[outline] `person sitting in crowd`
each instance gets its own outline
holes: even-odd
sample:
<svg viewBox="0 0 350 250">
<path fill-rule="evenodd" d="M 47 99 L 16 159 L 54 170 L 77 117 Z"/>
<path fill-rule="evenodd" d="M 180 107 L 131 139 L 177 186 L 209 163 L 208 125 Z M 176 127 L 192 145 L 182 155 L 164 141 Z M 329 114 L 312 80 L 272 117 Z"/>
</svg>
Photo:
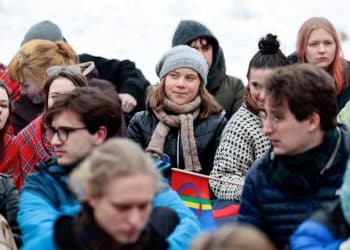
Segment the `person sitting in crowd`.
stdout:
<svg viewBox="0 0 350 250">
<path fill-rule="evenodd" d="M 205 87 L 207 81 L 208 65 L 203 56 L 196 50 L 188 46 L 180 45 L 171 49 L 164 54 L 156 67 L 156 72 L 160 79 L 160 84 L 152 87 L 149 91 L 146 101 L 148 110 L 136 113 L 130 122 L 128 128 L 128 137 L 140 144 L 145 150 L 153 154 L 158 155 L 167 154 L 170 158 L 171 166 L 201 173 L 208 175 L 211 171 L 215 153 L 220 140 L 221 133 L 226 123 L 226 119 L 221 107 L 207 91 Z M 167 170 L 163 173 L 169 178 L 171 172 Z"/>
<path fill-rule="evenodd" d="M 20 247 L 22 242 L 21 235 L 16 219 L 18 208 L 18 192 L 14 184 L 16 181 L 16 176 L 19 174 L 20 170 L 18 159 L 16 156 L 18 152 L 18 147 L 14 140 L 13 136 L 8 133 L 7 128 L 10 123 L 12 110 L 11 106 L 9 93 L 4 83 L 0 81 L 0 153 L 0 198 L 0 215 L 6 220 L 10 227 L 17 246 Z"/>
<path fill-rule="evenodd" d="M 209 180 L 210 186 L 214 193 L 219 199 L 239 201 L 244 183 L 244 177 L 253 162 L 267 151 L 270 145 L 269 139 L 262 133 L 262 123 L 259 117 L 259 112 L 264 110 L 264 104 L 265 100 L 264 89 L 268 78 L 274 68 L 289 64 L 286 57 L 279 48 L 280 45 L 275 35 L 268 34 L 258 42 L 259 51 L 252 57 L 249 63 L 247 75 L 248 80 L 248 84 L 245 90 L 244 103 L 236 113 L 231 118 L 225 127 L 222 138 L 215 156 L 213 169 L 210 175 L 219 179 L 237 183 L 242 185 L 233 185 L 228 183 L 215 180 Z"/>
<path fill-rule="evenodd" d="M 276 248 L 268 238 L 267 236 L 254 227 L 249 225 L 241 224 L 237 224 L 233 225 L 225 225 L 218 229 L 217 231 L 203 234 L 198 237 L 191 246 L 191 250 L 256 250 L 276 250 Z"/>
<path fill-rule="evenodd" d="M 17 187 L 20 188 L 23 184 L 25 177 L 32 172 L 35 171 L 35 165 L 40 162 L 48 160 L 50 157 L 54 156 L 54 149 L 45 134 L 45 129 L 43 121 L 43 115 L 40 115 L 31 122 L 16 135 L 16 142 L 19 148 L 18 152 L 19 152 L 20 167 L 21 173 L 17 180 Z M 55 99 L 61 94 L 72 90 L 78 87 L 83 87 L 88 85 L 87 81 L 82 72 L 80 65 L 76 64 L 75 65 L 61 66 L 51 66 L 47 71 L 47 78 L 40 93 L 43 99 L 44 107 L 44 114 L 46 113 L 49 107 L 51 107 Z"/>
<path fill-rule="evenodd" d="M 17 219 L 23 236 L 23 249 L 57 249 L 54 241 L 55 235 L 54 224 L 61 215 L 76 215 L 80 208 L 75 196 L 68 190 L 67 181 L 69 173 L 86 157 L 91 153 L 93 149 L 103 144 L 107 139 L 120 136 L 122 124 L 122 112 L 119 101 L 109 92 L 104 92 L 96 88 L 75 88 L 70 92 L 60 94 L 45 114 L 43 118 L 46 126 L 46 135 L 49 141 L 54 148 L 56 159 L 52 158 L 37 165 L 37 171 L 28 175 L 22 188 L 18 215 Z M 157 193 L 153 201 L 153 206 L 167 206 L 175 210 L 180 219 L 179 224 L 167 239 L 170 249 L 185 249 L 191 240 L 200 230 L 198 221 L 190 210 L 186 208 L 178 195 L 167 186 L 162 191 Z"/>
<path fill-rule="evenodd" d="M 9 93 L 5 83 L 0 81 L 0 173 L 5 174 L 10 178 L 15 185 L 17 185 L 17 178 L 20 174 L 20 163 L 18 157 L 18 144 L 16 143 L 13 135 L 9 133 L 8 127 L 10 126 L 12 114 L 12 107 L 10 101 Z"/>
<path fill-rule="evenodd" d="M 244 86 L 242 80 L 236 77 L 232 76 L 226 74 L 226 69 L 225 60 L 222 48 L 221 48 L 217 39 L 207 27 L 197 21 L 191 20 L 182 20 L 178 25 L 173 35 L 172 42 L 172 46 L 174 47 L 178 45 L 187 45 L 196 49 L 203 55 L 207 62 L 209 67 L 209 70 L 206 87 L 209 93 L 213 95 L 218 103 L 223 107 L 226 112 L 226 118 L 229 119 L 238 110 L 242 103 L 244 92 Z"/>
<path fill-rule="evenodd" d="M 272 146 L 267 153 L 253 163 L 246 176 L 239 210 L 238 221 L 255 225 L 269 236 L 280 250 L 288 243 L 288 238 L 301 222 L 322 206 L 337 200 L 337 191 L 341 186 L 350 150 L 350 133 L 342 126 L 337 126 L 336 119 L 336 92 L 334 82 L 331 76 L 319 67 L 309 64 L 297 64 L 277 69 L 268 80 L 265 91 L 265 112 L 261 114 L 263 121 L 263 132 L 270 139 Z"/>
<path fill-rule="evenodd" d="M 126 123 L 128 123 L 133 114 L 137 112 L 145 109 L 145 98 L 147 89 L 150 84 L 141 71 L 136 67 L 134 62 L 127 60 L 108 59 L 84 53 L 79 55 L 80 63 L 92 61 L 96 64 L 98 78 L 109 81 L 115 86 L 118 96 L 121 101 Z M 35 39 L 47 40 L 56 42 L 61 41 L 67 42 L 63 35 L 59 26 L 51 21 L 47 20 L 43 20 L 31 26 L 25 34 L 22 43 L 22 45 Z M 18 85 L 9 79 L 6 82 L 11 90 L 13 98 L 18 98 L 19 93 L 18 89 Z M 8 78 L 5 74 L 4 77 Z"/>
<path fill-rule="evenodd" d="M 332 23 L 327 19 L 323 17 L 313 17 L 306 20 L 302 25 L 299 30 L 297 38 L 296 53 L 289 56 L 291 63 L 301 62 L 302 63 L 309 63 L 321 68 L 328 72 L 333 77 L 337 95 L 337 113 L 343 108 L 350 98 L 350 88 L 349 84 L 350 76 L 350 65 L 348 61 L 344 59 L 340 40 L 336 30 Z"/>
<path fill-rule="evenodd" d="M 325 250 L 349 249 L 350 245 L 350 167 L 350 161 L 348 160 L 347 169 L 344 176 L 343 183 L 340 189 L 340 199 L 330 206 L 322 208 L 316 212 L 307 220 L 300 225 L 290 238 L 290 245 L 291 249 L 300 250 L 316 249 L 320 250 L 324 249 Z"/>
<path fill-rule="evenodd" d="M 32 41 L 25 43 L 14 56 L 11 60 L 8 66 L 8 72 L 11 79 L 19 83 L 21 87 L 21 96 L 18 100 L 14 102 L 14 108 L 12 124 L 16 134 L 38 116 L 43 110 L 43 100 L 40 91 L 45 82 L 48 68 L 55 65 L 67 65 L 79 63 L 79 59 L 72 47 L 63 41 L 55 42 L 44 40 L 32 40 Z"/>
<path fill-rule="evenodd" d="M 154 162 L 137 144 L 128 139 L 118 139 L 109 140 L 90 154 L 70 176 L 70 185 L 82 203 L 82 210 L 75 221 L 71 216 L 61 216 L 55 224 L 55 240 L 60 249 L 141 249 L 164 250 L 169 248 L 166 239 L 173 231 L 179 222 L 179 218 L 173 210 L 165 207 L 153 207 L 152 202 L 157 191 L 162 189 L 163 184 Z"/>
<path fill-rule="evenodd" d="M 14 140 L 13 136 L 9 134 L 7 129 L 10 123 L 11 115 L 12 111 L 9 94 L 4 82 L 0 82 L 0 163 L 0 203 L 0 214 L 5 221 L 1 220 L 1 224 L 2 226 L 7 223 L 13 234 L 8 236 L 9 243 L 13 242 L 12 237 L 13 237 L 18 248 L 22 243 L 21 235 L 16 218 L 18 210 L 18 202 L 19 198 L 18 191 L 14 185 L 16 182 L 16 176 L 20 174 L 20 168 L 17 155 L 18 153 L 18 147 Z M 1 235 L 5 233 L 3 229 Z"/>
</svg>

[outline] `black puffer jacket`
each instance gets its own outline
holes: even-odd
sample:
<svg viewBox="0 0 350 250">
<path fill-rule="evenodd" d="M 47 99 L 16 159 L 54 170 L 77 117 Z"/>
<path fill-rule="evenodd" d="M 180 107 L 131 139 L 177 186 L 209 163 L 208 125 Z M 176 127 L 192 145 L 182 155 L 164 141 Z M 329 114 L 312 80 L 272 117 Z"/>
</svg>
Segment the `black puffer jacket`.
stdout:
<svg viewBox="0 0 350 250">
<path fill-rule="evenodd" d="M 20 247 L 22 243 L 21 236 L 19 228 L 17 221 L 17 217 L 19 198 L 18 190 L 16 188 L 8 177 L 0 173 L 0 213 L 7 221 L 11 229 L 16 242 L 17 246 Z"/>
<path fill-rule="evenodd" d="M 134 111 L 130 115 L 134 114 L 135 112 L 140 111 L 145 109 L 145 97 L 147 88 L 150 84 L 141 71 L 136 67 L 135 63 L 129 60 L 106 59 L 106 58 L 94 56 L 87 54 L 80 54 L 79 57 L 81 62 L 93 61 L 95 65 L 98 72 L 98 77 L 110 81 L 115 86 L 118 93 L 124 93 L 129 94 L 134 97 L 137 101 L 137 105 Z"/>
<path fill-rule="evenodd" d="M 211 115 L 206 119 L 201 119 L 197 118 L 194 122 L 194 134 L 197 146 L 198 156 L 202 169 L 201 173 L 208 175 L 212 169 L 215 153 L 220 141 L 221 134 L 226 123 L 226 119 L 223 112 Z M 140 144 L 143 148 L 147 147 L 158 122 L 158 120 L 152 111 L 147 110 L 136 113 L 130 122 L 128 129 L 128 137 Z M 184 169 L 184 161 L 179 128 L 171 128 L 166 139 L 163 152 L 169 155 L 171 161 L 172 167 Z M 169 177 L 169 171 L 164 175 Z M 179 154 L 176 154 L 178 150 Z"/>
</svg>

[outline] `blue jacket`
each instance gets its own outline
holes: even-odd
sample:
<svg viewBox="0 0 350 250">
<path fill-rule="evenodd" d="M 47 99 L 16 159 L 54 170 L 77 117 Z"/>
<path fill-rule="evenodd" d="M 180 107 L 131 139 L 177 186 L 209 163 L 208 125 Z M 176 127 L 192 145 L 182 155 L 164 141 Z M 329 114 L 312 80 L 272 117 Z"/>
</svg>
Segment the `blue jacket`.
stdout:
<svg viewBox="0 0 350 250">
<path fill-rule="evenodd" d="M 52 249 L 57 249 L 54 242 L 54 222 L 62 215 L 77 215 L 80 209 L 80 206 L 75 198 L 66 185 L 67 181 L 67 171 L 63 168 L 54 164 L 51 160 L 38 166 L 38 172 L 30 174 L 26 179 L 21 191 L 18 216 L 17 217 L 18 222 L 23 235 L 23 249 L 34 249 L 38 250 L 43 249 L 47 250 Z M 172 234 L 167 239 L 171 250 L 187 249 L 190 244 L 200 231 L 200 226 L 198 221 L 194 214 L 184 204 L 176 192 L 167 187 L 164 191 L 157 193 L 154 199 L 154 206 L 166 206 L 171 208 L 176 211 L 180 219 L 180 223 Z"/>
<path fill-rule="evenodd" d="M 238 221 L 253 224 L 259 228 L 268 235 L 278 248 L 283 248 L 288 242 L 288 238 L 300 223 L 321 207 L 321 206 L 336 200 L 336 191 L 340 188 L 350 150 L 350 134 L 346 129 L 341 129 L 341 139 L 339 148 L 332 164 L 324 173 L 320 175 L 317 186 L 302 195 L 298 195 L 293 192 L 293 186 L 286 187 L 281 191 L 268 177 L 264 169 L 271 161 L 268 152 L 261 158 L 254 162 L 247 174 L 241 200 Z"/>
<path fill-rule="evenodd" d="M 311 218 L 302 223 L 290 238 L 290 246 L 292 250 L 334 250 L 338 249 L 341 243 L 346 240 L 350 237 L 350 227 L 346 221 L 342 212 L 341 206 L 339 200 L 335 204 L 329 207 L 320 209 L 320 210 L 313 214 Z"/>
</svg>

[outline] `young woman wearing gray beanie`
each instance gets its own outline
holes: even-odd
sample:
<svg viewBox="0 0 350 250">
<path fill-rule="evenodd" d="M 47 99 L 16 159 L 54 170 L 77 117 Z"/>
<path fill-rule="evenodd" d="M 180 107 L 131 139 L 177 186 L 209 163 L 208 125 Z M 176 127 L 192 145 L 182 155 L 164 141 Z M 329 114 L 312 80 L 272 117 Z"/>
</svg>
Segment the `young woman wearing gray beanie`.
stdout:
<svg viewBox="0 0 350 250">
<path fill-rule="evenodd" d="M 205 87 L 207 82 L 208 64 L 202 55 L 196 50 L 187 46 L 179 45 L 166 52 L 156 66 L 156 72 L 160 79 L 160 83 L 150 89 L 146 101 L 146 105 L 148 110 L 136 113 L 130 122 L 128 129 L 128 136 L 140 144 L 147 151 L 157 155 L 165 154 L 169 155 L 172 166 L 179 168 L 202 173 L 207 175 L 211 172 L 214 156 L 217 148 L 219 144 L 221 133 L 226 123 L 226 119 L 222 108 L 207 91 Z M 170 171 L 165 171 L 165 176 L 170 177 Z"/>
</svg>

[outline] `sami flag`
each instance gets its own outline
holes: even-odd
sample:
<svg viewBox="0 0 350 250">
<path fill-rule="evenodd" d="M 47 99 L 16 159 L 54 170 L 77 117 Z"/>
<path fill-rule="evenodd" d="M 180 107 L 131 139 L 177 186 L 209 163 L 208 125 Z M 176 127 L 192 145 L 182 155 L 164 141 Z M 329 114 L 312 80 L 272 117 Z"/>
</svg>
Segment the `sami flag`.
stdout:
<svg viewBox="0 0 350 250">
<path fill-rule="evenodd" d="M 224 224 L 236 221 L 236 217 L 239 209 L 239 204 L 230 201 L 214 200 L 210 199 L 209 185 L 207 176 L 183 170 L 175 169 L 173 167 L 171 183 L 172 188 L 180 195 L 186 206 L 190 208 L 195 213 L 201 224 L 203 230 L 212 230 L 216 229 L 218 225 Z"/>
</svg>

